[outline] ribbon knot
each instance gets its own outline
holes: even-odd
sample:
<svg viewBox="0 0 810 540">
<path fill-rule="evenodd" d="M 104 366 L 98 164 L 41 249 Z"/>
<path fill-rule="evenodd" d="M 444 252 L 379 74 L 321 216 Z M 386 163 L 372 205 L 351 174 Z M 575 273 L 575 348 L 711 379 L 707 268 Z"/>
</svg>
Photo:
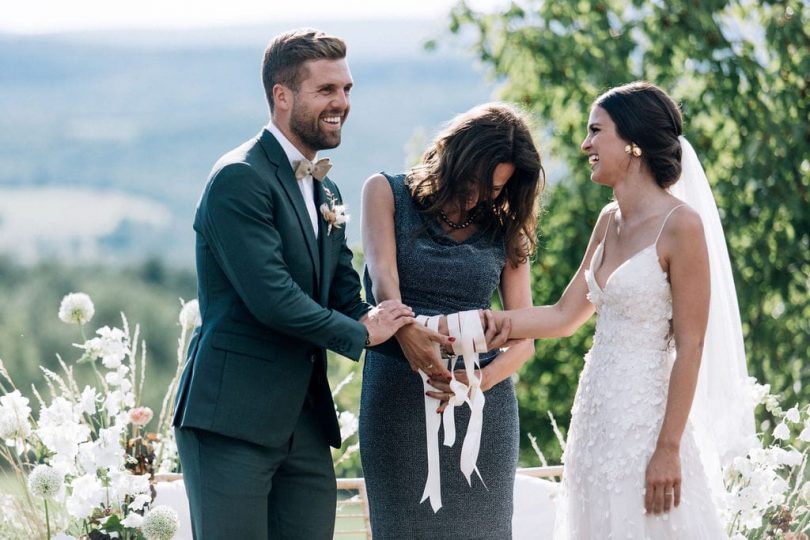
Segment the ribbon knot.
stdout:
<svg viewBox="0 0 810 540">
<path fill-rule="evenodd" d="M 330 158 L 327 157 L 319 159 L 313 163 L 313 162 L 305 158 L 299 160 L 293 161 L 294 173 L 297 180 L 300 180 L 310 174 L 316 181 L 322 181 L 331 168 L 332 166 Z"/>
<path fill-rule="evenodd" d="M 480 387 L 481 381 L 474 371 L 480 366 L 478 353 L 487 351 L 485 337 L 477 310 L 448 314 L 447 321 L 450 335 L 456 338 L 455 350 L 460 344 L 468 385 L 455 378 L 454 370 L 455 356 L 451 357 L 450 371 L 452 378 L 450 386 L 454 393 L 441 417 L 434 411 L 441 401 L 425 394 L 425 418 L 428 460 L 428 475 L 420 504 L 428 499 L 435 514 L 442 506 L 439 446 L 439 428 L 444 424 L 444 445 L 452 447 L 455 442 L 454 407 L 466 404 L 470 405 L 471 415 L 462 447 L 460 468 L 470 486 L 473 471 L 484 483 L 476 464 L 480 447 L 483 423 L 483 410 L 485 403 L 485 397 Z M 432 330 L 437 331 L 440 316 L 426 317 L 421 315 L 416 318 L 418 323 L 426 326 Z M 425 392 L 433 389 L 428 383 L 429 376 L 420 370 Z M 435 352 L 439 352 L 439 344 L 433 344 Z"/>
</svg>

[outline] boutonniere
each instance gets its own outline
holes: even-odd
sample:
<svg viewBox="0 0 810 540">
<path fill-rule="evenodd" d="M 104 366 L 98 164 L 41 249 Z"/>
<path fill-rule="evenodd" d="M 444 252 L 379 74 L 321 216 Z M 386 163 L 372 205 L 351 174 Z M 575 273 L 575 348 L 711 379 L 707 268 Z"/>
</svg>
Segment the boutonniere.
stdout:
<svg viewBox="0 0 810 540">
<path fill-rule="evenodd" d="M 341 226 L 349 221 L 350 217 L 346 211 L 347 209 L 346 205 L 341 204 L 337 204 L 337 198 L 328 188 L 323 187 L 328 202 L 321 204 L 320 209 L 322 215 L 328 226 L 327 235 L 331 234 L 332 228 L 340 228 Z"/>
</svg>

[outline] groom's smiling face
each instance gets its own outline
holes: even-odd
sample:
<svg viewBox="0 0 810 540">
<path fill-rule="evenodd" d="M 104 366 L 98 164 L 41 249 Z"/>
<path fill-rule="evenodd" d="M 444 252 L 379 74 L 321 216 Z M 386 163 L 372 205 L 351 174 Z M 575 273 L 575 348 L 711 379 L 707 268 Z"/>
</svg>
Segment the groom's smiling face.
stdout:
<svg viewBox="0 0 810 540">
<path fill-rule="evenodd" d="M 350 93 L 353 82 L 346 59 L 330 60 L 308 60 L 301 68 L 301 78 L 297 89 L 293 91 L 292 105 L 289 120 L 289 129 L 292 134 L 304 148 L 300 148 L 306 156 L 310 150 L 313 154 L 319 150 L 337 147 L 341 141 L 341 129 L 350 109 Z"/>
</svg>

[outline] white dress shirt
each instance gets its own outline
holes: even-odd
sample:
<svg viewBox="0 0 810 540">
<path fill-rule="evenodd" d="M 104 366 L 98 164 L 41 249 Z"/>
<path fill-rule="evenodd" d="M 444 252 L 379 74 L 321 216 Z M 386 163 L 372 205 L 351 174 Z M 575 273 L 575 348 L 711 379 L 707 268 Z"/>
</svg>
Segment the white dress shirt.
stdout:
<svg viewBox="0 0 810 540">
<path fill-rule="evenodd" d="M 314 181 L 312 175 L 308 175 L 297 181 L 307 208 L 316 239 L 318 238 L 318 212 L 315 205 L 314 192 Z M 271 121 L 266 128 L 273 134 L 281 146 L 290 162 L 292 169 L 295 170 L 294 161 L 298 161 L 306 157 L 293 145 L 276 125 Z M 312 162 L 314 163 L 318 159 L 316 155 Z"/>
</svg>

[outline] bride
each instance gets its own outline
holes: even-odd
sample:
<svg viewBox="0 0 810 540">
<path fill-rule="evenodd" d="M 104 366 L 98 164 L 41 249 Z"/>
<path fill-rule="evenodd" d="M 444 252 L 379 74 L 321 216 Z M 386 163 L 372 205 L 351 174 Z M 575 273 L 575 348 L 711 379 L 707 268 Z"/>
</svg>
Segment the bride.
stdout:
<svg viewBox="0 0 810 540">
<path fill-rule="evenodd" d="M 579 269 L 556 304 L 486 315 L 511 321 L 511 338 L 569 336 L 597 311 L 596 331 L 577 389 L 564 457 L 565 469 L 555 528 L 556 538 L 703 539 L 726 538 L 718 507 L 722 486 L 720 464 L 750 448 L 754 435 L 753 411 L 744 394 L 746 372 L 738 309 L 722 229 L 707 180 L 691 146 L 682 136 L 682 115 L 670 96 L 648 82 L 636 82 L 609 90 L 598 98 L 592 107 L 582 151 L 587 154 L 593 182 L 612 188 L 616 200 L 602 210 Z"/>
</svg>

